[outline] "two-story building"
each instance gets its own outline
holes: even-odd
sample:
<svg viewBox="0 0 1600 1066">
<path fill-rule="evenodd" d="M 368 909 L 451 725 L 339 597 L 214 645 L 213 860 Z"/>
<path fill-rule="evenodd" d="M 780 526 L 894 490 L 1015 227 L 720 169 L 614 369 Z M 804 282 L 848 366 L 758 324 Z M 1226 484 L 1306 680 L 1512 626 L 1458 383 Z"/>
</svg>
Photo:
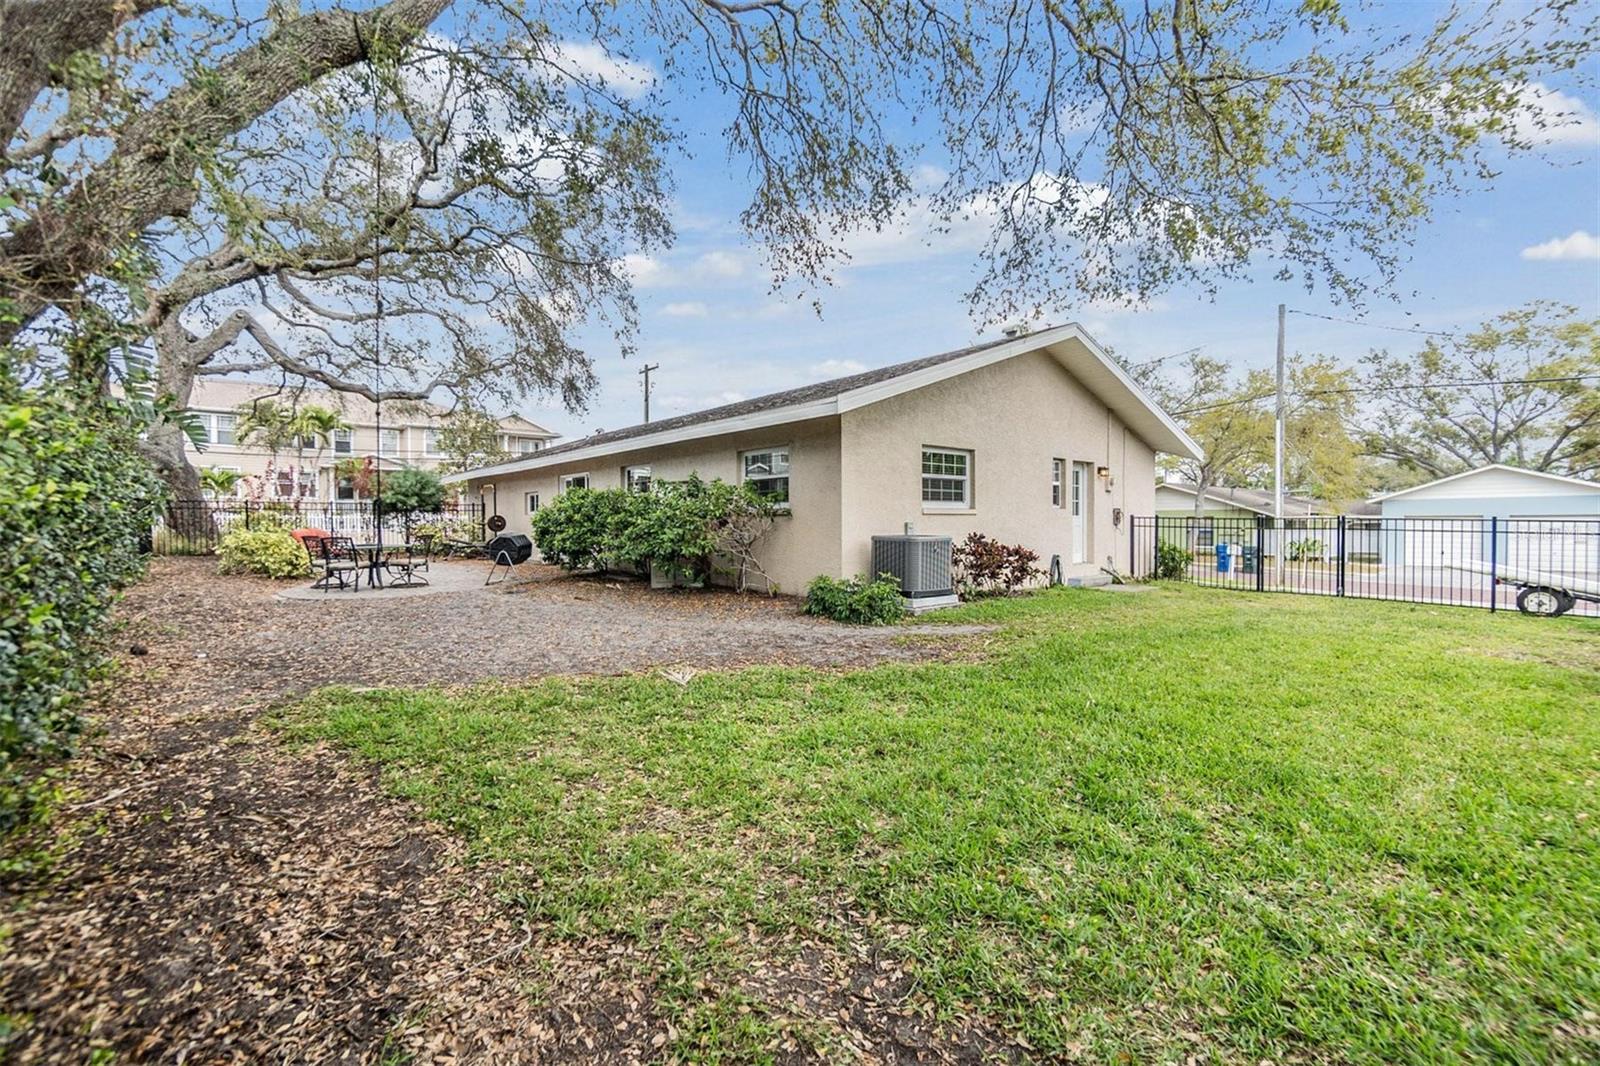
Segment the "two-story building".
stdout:
<svg viewBox="0 0 1600 1066">
<path fill-rule="evenodd" d="M 423 402 L 392 402 L 379 407 L 363 397 L 308 387 L 290 389 L 274 384 L 228 379 L 206 379 L 196 382 L 188 408 L 203 428 L 207 442 L 203 449 L 191 442 L 185 449 L 195 469 L 218 468 L 233 471 L 256 483 L 242 482 L 235 494 L 254 492 L 269 498 L 356 499 L 357 491 L 350 478 L 341 476 L 343 461 L 365 459 L 385 471 L 409 467 L 436 468 L 449 457 L 441 447 L 441 432 L 449 412 L 435 404 Z M 336 430 L 331 440 L 304 439 L 273 450 L 257 440 L 242 441 L 238 430 L 241 412 L 259 400 L 297 408 L 319 406 L 338 412 L 350 428 Z M 542 449 L 559 435 L 515 414 L 500 420 L 500 447 L 514 457 L 527 457 Z"/>
</svg>

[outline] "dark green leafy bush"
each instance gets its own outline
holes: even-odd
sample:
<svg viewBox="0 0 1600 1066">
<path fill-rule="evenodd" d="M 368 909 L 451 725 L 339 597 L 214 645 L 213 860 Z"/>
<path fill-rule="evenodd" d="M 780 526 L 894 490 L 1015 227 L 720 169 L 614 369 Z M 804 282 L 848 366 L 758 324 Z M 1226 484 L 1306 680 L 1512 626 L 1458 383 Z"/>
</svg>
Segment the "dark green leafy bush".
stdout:
<svg viewBox="0 0 1600 1066">
<path fill-rule="evenodd" d="M 572 570 L 597 568 L 604 565 L 615 526 L 622 521 L 622 513 L 630 504 L 629 496 L 618 490 L 597 490 L 574 488 L 565 491 L 534 513 L 532 520 L 533 539 L 545 561 Z"/>
<path fill-rule="evenodd" d="M 821 574 L 808 585 L 804 609 L 805 613 L 856 625 L 880 625 L 892 623 L 902 617 L 906 610 L 899 581 L 891 575 L 885 574 L 870 582 L 863 574 L 843 581 Z"/>
<path fill-rule="evenodd" d="M 761 571 L 752 548 L 771 527 L 774 517 L 773 505 L 746 487 L 692 477 L 680 482 L 656 482 L 649 491 L 570 489 L 533 515 L 533 537 L 545 560 L 572 570 L 605 566 L 642 569 L 652 564 L 679 577 L 708 579 L 718 556 L 733 560 L 736 585 L 743 590 L 746 574 Z"/>
<path fill-rule="evenodd" d="M 377 502 L 379 508 L 386 513 L 402 515 L 408 523 L 415 514 L 441 511 L 447 492 L 438 475 L 432 471 L 415 468 L 406 468 L 381 476 L 381 493 Z"/>
<path fill-rule="evenodd" d="M 64 750 L 77 730 L 77 702 L 105 660 L 98 643 L 117 590 L 142 574 L 145 560 L 139 549 L 163 503 L 163 485 L 138 453 L 135 423 L 127 409 L 57 384 L 24 387 L 0 361 L 0 832 L 28 815 L 19 759 Z"/>
<path fill-rule="evenodd" d="M 1193 553 L 1174 543 L 1164 541 L 1158 544 L 1154 577 L 1158 579 L 1169 580 L 1181 580 L 1187 577 L 1190 566 L 1193 560 Z"/>
<path fill-rule="evenodd" d="M 221 574 L 255 574 L 279 579 L 304 577 L 310 575 L 311 565 L 306 549 L 283 528 L 246 528 L 241 524 L 231 529 L 222 537 L 218 550 Z"/>
</svg>

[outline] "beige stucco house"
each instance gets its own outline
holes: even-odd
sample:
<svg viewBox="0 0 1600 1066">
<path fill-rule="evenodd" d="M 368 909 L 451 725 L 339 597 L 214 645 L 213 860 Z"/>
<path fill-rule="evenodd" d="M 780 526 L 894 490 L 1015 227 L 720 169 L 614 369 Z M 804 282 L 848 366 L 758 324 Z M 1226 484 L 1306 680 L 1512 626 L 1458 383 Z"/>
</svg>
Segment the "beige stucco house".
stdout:
<svg viewBox="0 0 1600 1066">
<path fill-rule="evenodd" d="M 646 488 L 655 479 L 703 478 L 753 482 L 788 508 L 760 549 L 763 565 L 782 590 L 797 591 L 819 574 L 842 576 L 870 570 L 871 536 L 913 531 L 956 537 L 976 530 L 1060 559 L 1067 581 L 1101 581 L 1104 566 L 1129 569 L 1131 516 L 1153 514 L 1156 452 L 1199 458 L 1199 448 L 1112 360 L 1084 330 L 1073 324 L 969 347 L 688 415 L 601 433 L 510 462 L 448 476 L 506 518 L 509 532 L 529 532 L 532 512 L 572 486 Z"/>
<path fill-rule="evenodd" d="M 436 468 L 448 457 L 439 445 L 439 432 L 448 411 L 432 403 L 385 403 L 381 411 L 364 397 L 309 387 L 286 388 L 273 384 L 222 378 L 197 380 L 187 409 L 197 417 L 208 441 L 203 449 L 191 442 L 185 446 L 189 461 L 197 469 L 220 467 L 260 481 L 259 494 L 271 498 L 306 498 L 326 501 L 354 497 L 353 489 L 336 476 L 335 467 L 339 460 L 369 458 L 386 471 L 407 467 Z M 291 407 L 319 406 L 338 411 L 351 428 L 340 431 L 324 447 L 310 441 L 301 449 L 280 449 L 276 461 L 267 447 L 239 440 L 236 429 L 241 409 L 260 399 Z M 531 455 L 559 436 L 518 415 L 500 420 L 502 449 L 516 455 Z"/>
</svg>

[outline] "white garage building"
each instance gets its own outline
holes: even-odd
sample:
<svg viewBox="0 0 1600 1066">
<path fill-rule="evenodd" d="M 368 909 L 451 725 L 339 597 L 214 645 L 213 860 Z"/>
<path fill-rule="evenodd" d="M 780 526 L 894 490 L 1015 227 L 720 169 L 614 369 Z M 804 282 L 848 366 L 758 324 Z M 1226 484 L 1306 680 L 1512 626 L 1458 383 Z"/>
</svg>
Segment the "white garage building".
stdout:
<svg viewBox="0 0 1600 1066">
<path fill-rule="evenodd" d="M 1521 568 L 1581 574 L 1600 574 L 1600 483 L 1497 464 L 1493 464 L 1373 498 L 1372 502 L 1380 508 L 1387 542 L 1384 562 L 1419 567 L 1447 567 L 1493 559 L 1503 568 Z M 1492 529 L 1498 529 L 1498 543 L 1492 543 Z"/>
</svg>

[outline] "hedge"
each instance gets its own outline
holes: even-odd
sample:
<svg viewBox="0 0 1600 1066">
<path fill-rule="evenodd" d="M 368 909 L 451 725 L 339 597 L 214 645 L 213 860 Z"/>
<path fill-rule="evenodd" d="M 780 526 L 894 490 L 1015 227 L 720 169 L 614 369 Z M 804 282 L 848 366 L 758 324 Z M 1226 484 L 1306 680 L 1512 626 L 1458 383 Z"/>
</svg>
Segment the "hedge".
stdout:
<svg viewBox="0 0 1600 1066">
<path fill-rule="evenodd" d="M 66 749 L 78 730 L 77 705 L 105 660 L 98 644 L 117 590 L 142 573 L 144 562 L 140 549 L 162 504 L 164 488 L 149 464 L 139 456 L 135 427 L 125 409 L 58 384 L 23 385 L 8 366 L 0 363 L 0 833 L 27 817 L 21 760 Z"/>
</svg>

